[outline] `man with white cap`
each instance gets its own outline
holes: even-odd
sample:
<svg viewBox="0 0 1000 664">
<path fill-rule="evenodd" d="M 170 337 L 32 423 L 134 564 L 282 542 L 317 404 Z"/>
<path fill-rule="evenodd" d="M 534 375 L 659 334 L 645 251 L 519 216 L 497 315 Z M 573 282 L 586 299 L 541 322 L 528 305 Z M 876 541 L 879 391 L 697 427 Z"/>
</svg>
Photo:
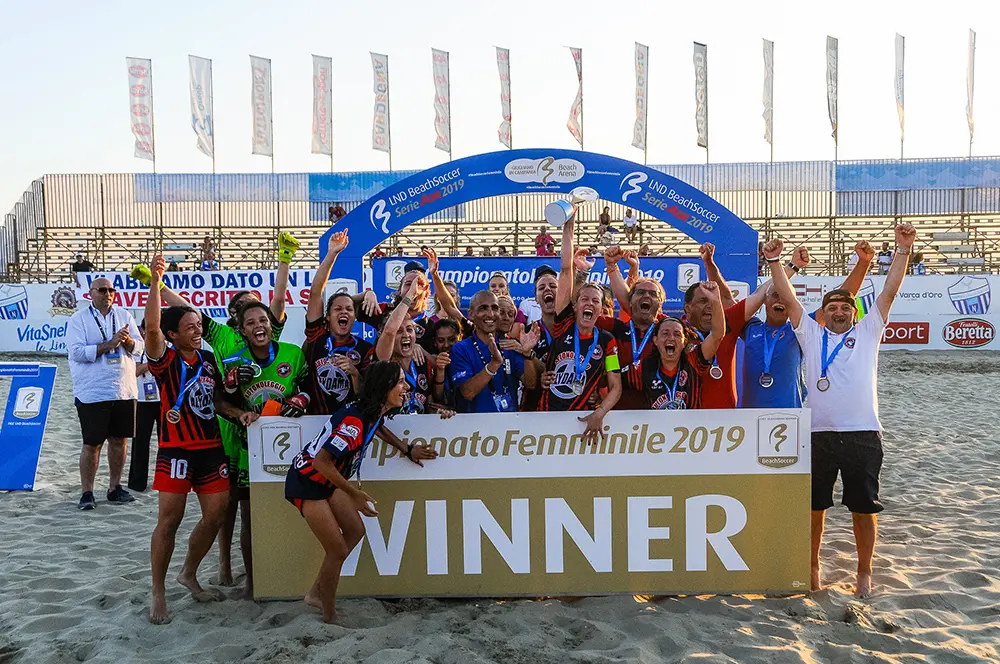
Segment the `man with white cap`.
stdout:
<svg viewBox="0 0 1000 664">
<path fill-rule="evenodd" d="M 901 286 L 916 234 L 912 225 L 902 224 L 895 228 L 897 249 L 882 291 L 863 319 L 859 321 L 856 300 L 850 292 L 840 289 L 826 292 L 822 307 L 826 328 L 805 314 L 780 263 L 783 246 L 780 240 L 769 241 L 763 249 L 778 296 L 789 304 L 788 316 L 804 355 L 812 416 L 812 559 L 811 590 L 822 589 L 819 554 L 827 509 L 833 506 L 833 489 L 839 471 L 843 485 L 842 503 L 851 511 L 858 558 L 856 597 L 867 597 L 872 591 L 872 562 L 877 534 L 877 514 L 884 509 L 879 500 L 879 478 L 883 457 L 881 427 L 878 415 L 877 377 L 879 347 L 892 304 Z"/>
</svg>

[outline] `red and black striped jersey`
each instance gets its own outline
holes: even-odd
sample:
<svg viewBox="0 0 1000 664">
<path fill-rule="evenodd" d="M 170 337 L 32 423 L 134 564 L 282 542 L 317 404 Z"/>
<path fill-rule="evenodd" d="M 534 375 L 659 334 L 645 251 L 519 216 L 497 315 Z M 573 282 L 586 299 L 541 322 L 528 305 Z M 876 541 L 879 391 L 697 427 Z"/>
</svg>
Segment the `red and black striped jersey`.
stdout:
<svg viewBox="0 0 1000 664">
<path fill-rule="evenodd" d="M 350 341 L 345 344 L 338 344 L 330 334 L 325 318 L 314 321 L 307 321 L 305 329 L 306 339 L 302 347 L 308 369 L 308 377 L 306 383 L 310 399 L 308 415 L 327 415 L 332 414 L 355 398 L 353 382 L 348 374 L 334 363 L 334 355 L 346 356 L 359 372 L 372 344 L 352 336 Z"/>
<path fill-rule="evenodd" d="M 661 366 L 658 355 L 654 355 L 642 363 L 638 371 L 633 370 L 623 375 L 623 383 L 627 381 L 630 388 L 643 395 L 648 409 L 668 409 L 668 403 L 672 401 L 683 403 L 683 409 L 695 409 L 702 408 L 702 382 L 713 363 L 704 360 L 700 344 L 689 345 L 682 354 L 678 365 L 673 373 L 666 372 Z"/>
<path fill-rule="evenodd" d="M 415 324 L 415 335 L 417 341 L 429 354 L 437 353 L 431 332 L 435 321 L 423 313 L 413 315 L 411 312 L 410 317 Z M 394 309 L 393 305 L 384 302 L 379 304 L 379 313 L 373 316 L 368 315 L 361 306 L 356 306 L 356 319 L 360 322 L 372 326 L 378 332 Z M 474 329 L 470 321 L 463 317 L 458 323 L 462 330 L 463 337 L 467 337 L 474 333 Z"/>
<path fill-rule="evenodd" d="M 194 363 L 187 363 L 174 348 L 168 347 L 160 359 L 150 358 L 148 365 L 160 388 L 159 446 L 164 447 L 174 447 L 192 450 L 210 448 L 221 444 L 221 438 L 215 410 L 215 397 L 224 398 L 223 385 L 214 354 L 207 350 L 200 350 Z M 181 419 L 176 423 L 170 421 L 167 413 L 176 407 Z M 178 397 L 185 385 L 189 385 L 178 405 Z"/>
<path fill-rule="evenodd" d="M 344 479 L 350 479 L 357 474 L 369 443 L 373 437 L 374 432 L 381 424 L 381 420 L 373 424 L 366 424 L 356 404 L 352 402 L 331 415 L 321 431 L 303 449 L 293 460 L 291 469 L 299 474 L 304 478 L 327 487 L 335 486 L 331 481 L 314 467 L 313 461 L 321 450 L 326 450 L 333 459 L 337 470 Z"/>
<path fill-rule="evenodd" d="M 610 332 L 594 327 L 591 335 L 579 338 L 580 362 L 585 359 L 596 337 L 596 347 L 582 374 L 584 382 L 582 393 L 578 395 L 573 390 L 577 359 L 574 340 L 576 331 L 574 312 L 568 305 L 556 318 L 551 342 L 547 354 L 543 359 L 547 371 L 555 371 L 555 378 L 549 389 L 543 391 L 538 407 L 538 411 L 571 411 L 590 410 L 590 397 L 599 387 L 601 380 L 607 373 L 619 371 L 617 342 Z"/>
<path fill-rule="evenodd" d="M 634 342 L 636 350 L 640 350 L 639 358 L 633 358 L 633 341 L 632 328 L 629 323 L 617 318 L 602 316 L 598 318 L 596 326 L 611 333 L 615 338 L 618 344 L 618 354 L 622 377 L 622 394 L 614 409 L 619 410 L 639 410 L 646 409 L 646 399 L 642 391 L 632 387 L 632 382 L 627 380 L 628 373 L 638 373 L 643 361 L 651 355 L 655 347 L 652 338 L 652 332 L 655 327 L 655 322 L 642 333 L 636 328 Z M 650 334 L 647 339 L 645 333 Z"/>
</svg>

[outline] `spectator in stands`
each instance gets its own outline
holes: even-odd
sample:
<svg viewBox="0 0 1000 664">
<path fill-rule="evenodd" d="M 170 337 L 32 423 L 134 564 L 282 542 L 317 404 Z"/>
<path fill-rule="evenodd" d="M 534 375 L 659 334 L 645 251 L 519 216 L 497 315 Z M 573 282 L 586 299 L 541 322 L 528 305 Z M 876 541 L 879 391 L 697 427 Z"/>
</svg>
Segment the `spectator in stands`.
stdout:
<svg viewBox="0 0 1000 664">
<path fill-rule="evenodd" d="M 216 271 L 220 270 L 220 264 L 216 259 L 213 251 L 208 251 L 205 255 L 199 267 L 200 271 Z"/>
<path fill-rule="evenodd" d="M 501 257 L 505 257 L 510 256 L 510 255 L 505 245 L 501 245 L 498 249 L 497 256 Z"/>
<path fill-rule="evenodd" d="M 374 259 L 384 258 L 386 256 L 385 252 L 381 250 L 381 245 L 377 245 L 371 254 L 371 258 Z"/>
<path fill-rule="evenodd" d="M 214 240 L 209 236 L 205 236 L 202 242 L 200 247 L 202 260 L 205 260 L 210 253 L 214 253 L 215 246 L 214 245 Z"/>
<path fill-rule="evenodd" d="M 640 246 L 638 253 L 639 256 L 642 257 L 650 256 L 651 252 L 648 243 L 645 243 Z"/>
<path fill-rule="evenodd" d="M 926 275 L 926 268 L 923 262 L 924 255 L 923 252 L 918 252 L 913 255 L 910 266 L 910 274 L 915 275 Z"/>
<path fill-rule="evenodd" d="M 630 242 L 634 242 L 640 229 L 637 217 L 632 209 L 627 209 L 625 215 L 622 220 L 627 241 Z"/>
<path fill-rule="evenodd" d="M 474 251 L 472 246 L 467 246 L 466 249 L 465 256 L 468 257 L 474 257 Z"/>
<path fill-rule="evenodd" d="M 395 255 L 398 257 L 402 257 L 404 256 L 404 252 L 402 247 L 401 246 L 397 246 Z"/>
<path fill-rule="evenodd" d="M 887 274 L 892 263 L 894 255 L 894 251 L 890 247 L 889 242 L 883 242 L 882 250 L 878 252 L 877 259 L 879 270 L 879 274 Z"/>
<path fill-rule="evenodd" d="M 482 252 L 482 256 L 485 257 L 491 257 L 492 255 L 491 249 L 488 247 L 484 247 Z"/>
<path fill-rule="evenodd" d="M 75 260 L 71 265 L 71 269 L 73 273 L 75 284 L 79 287 L 80 285 L 78 277 L 78 273 L 83 272 L 87 273 L 95 271 L 95 266 L 81 253 L 76 253 Z"/>
<path fill-rule="evenodd" d="M 337 223 L 340 219 L 346 216 L 346 212 L 343 207 L 339 206 L 330 206 L 328 209 L 329 216 L 328 218 L 330 223 L 333 224 Z"/>
<path fill-rule="evenodd" d="M 611 220 L 610 210 L 609 206 L 604 206 L 603 210 L 599 216 L 599 225 L 610 226 Z"/>
<path fill-rule="evenodd" d="M 554 245 L 554 240 L 548 231 L 548 227 L 542 224 L 539 228 L 539 233 L 534 240 L 534 244 L 537 256 L 549 256 L 554 255 L 553 247 Z"/>
</svg>

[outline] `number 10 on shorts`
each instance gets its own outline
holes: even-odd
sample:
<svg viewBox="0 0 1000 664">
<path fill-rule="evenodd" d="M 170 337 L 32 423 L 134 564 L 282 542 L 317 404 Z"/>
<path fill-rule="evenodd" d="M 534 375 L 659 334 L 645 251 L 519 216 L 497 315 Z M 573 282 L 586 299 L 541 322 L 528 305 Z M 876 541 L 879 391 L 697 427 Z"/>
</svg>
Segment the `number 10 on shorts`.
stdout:
<svg viewBox="0 0 1000 664">
<path fill-rule="evenodd" d="M 758 423 L 757 459 L 761 465 L 772 468 L 784 468 L 795 464 L 799 457 L 799 419 L 795 416 L 774 414 L 759 416 Z"/>
<path fill-rule="evenodd" d="M 176 479 L 183 480 L 187 478 L 188 468 L 188 462 L 186 459 L 172 458 L 170 461 L 170 479 Z"/>
</svg>

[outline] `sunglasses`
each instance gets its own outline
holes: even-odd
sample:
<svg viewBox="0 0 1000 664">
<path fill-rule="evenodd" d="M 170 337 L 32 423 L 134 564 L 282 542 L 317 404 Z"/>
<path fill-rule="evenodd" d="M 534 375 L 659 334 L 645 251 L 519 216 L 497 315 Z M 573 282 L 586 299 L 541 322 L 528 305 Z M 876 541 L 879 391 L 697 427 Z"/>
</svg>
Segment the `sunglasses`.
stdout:
<svg viewBox="0 0 1000 664">
<path fill-rule="evenodd" d="M 92 289 L 101 294 L 116 294 L 116 289 L 112 287 L 97 287 L 97 288 Z"/>
</svg>

